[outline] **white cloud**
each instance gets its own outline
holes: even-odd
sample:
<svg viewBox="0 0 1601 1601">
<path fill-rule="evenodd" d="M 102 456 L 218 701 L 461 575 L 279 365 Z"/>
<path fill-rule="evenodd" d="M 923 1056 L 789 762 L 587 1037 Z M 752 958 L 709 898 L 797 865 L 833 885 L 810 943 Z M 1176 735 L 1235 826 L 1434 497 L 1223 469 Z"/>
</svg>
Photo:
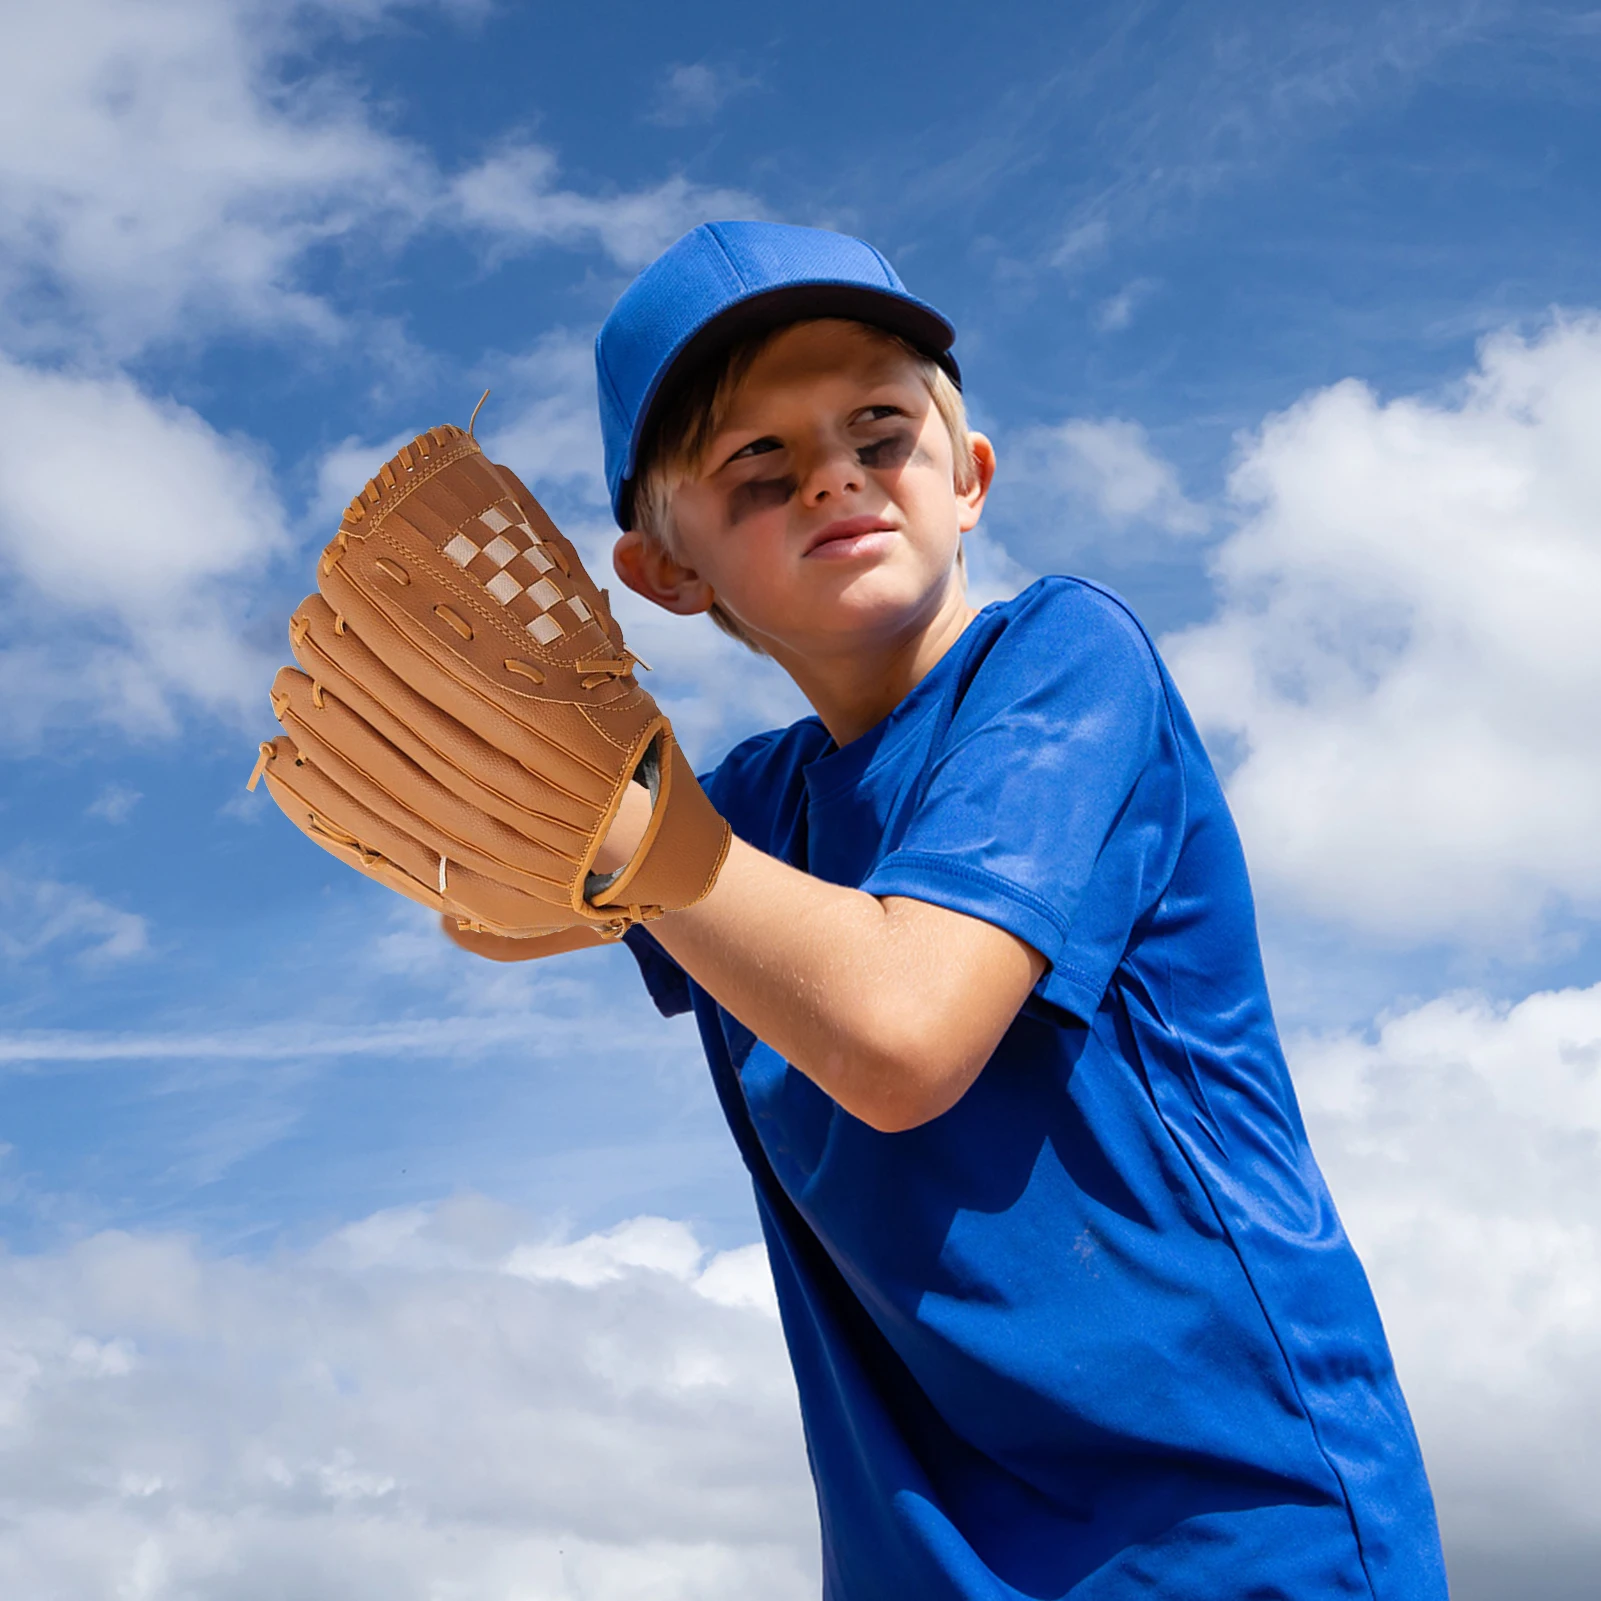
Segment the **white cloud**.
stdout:
<svg viewBox="0 0 1601 1601">
<path fill-rule="evenodd" d="M 759 1243 L 718 1253 L 700 1271 L 695 1281 L 696 1292 L 718 1304 L 766 1311 L 769 1316 L 777 1318 L 779 1309 L 765 1247 Z"/>
<path fill-rule="evenodd" d="M 141 792 L 125 784 L 114 783 L 105 787 L 86 809 L 86 815 L 99 818 L 114 825 L 120 825 L 128 821 L 138 803 L 143 797 Z"/>
<path fill-rule="evenodd" d="M 506 464 L 566 522 L 571 508 L 586 516 L 608 506 L 595 387 L 593 335 L 558 328 L 538 338 L 526 351 L 485 355 L 478 366 L 489 395 L 474 426 L 489 459 Z M 415 435 L 409 430 L 369 444 L 353 435 L 328 450 L 317 464 L 310 516 L 331 535 L 348 503 L 380 466 Z M 427 425 L 449 421 L 465 428 L 481 390 L 464 390 L 460 412 L 428 419 Z"/>
<path fill-rule="evenodd" d="M 1478 367 L 1451 397 L 1382 400 L 1354 380 L 1311 394 L 1250 438 L 1229 485 L 1242 517 L 1215 557 L 1221 604 L 1213 621 L 1164 642 L 1177 679 L 1203 725 L 1244 753 L 1228 789 L 1260 882 L 1296 906 L 1396 939 L 1495 939 L 1505 947 L 1538 928 L 1541 912 L 1555 905 L 1592 913 L 1601 903 L 1596 821 L 1601 811 L 1601 541 L 1601 457 L 1594 426 L 1601 409 L 1601 317 L 1559 318 L 1534 338 L 1505 333 L 1485 342 Z"/>
<path fill-rule="evenodd" d="M 711 121 L 731 96 L 755 86 L 754 81 L 730 67 L 706 62 L 696 62 L 671 66 L 648 119 L 662 126 L 676 127 Z"/>
<path fill-rule="evenodd" d="M 53 721 L 118 725 L 130 732 L 171 732 L 183 701 L 235 716 L 262 707 L 272 661 L 242 638 L 251 587 L 289 546 L 280 506 L 260 455 L 246 443 L 221 437 L 190 409 L 148 397 L 124 376 L 79 376 L 30 368 L 0 360 L 0 573 L 14 587 L 10 640 L 0 653 L 12 737 L 31 739 Z"/>
<path fill-rule="evenodd" d="M 415 1018 L 393 1023 L 368 1023 L 343 1027 L 301 1023 L 205 1032 L 106 1032 L 64 1029 L 0 1031 L 0 1063 L 104 1063 L 120 1061 L 178 1061 L 261 1062 L 381 1054 L 398 1058 L 447 1056 L 456 1052 L 513 1044 L 526 1039 L 532 1019 L 526 1015 Z M 435 944 L 445 943 L 435 934 Z"/>
<path fill-rule="evenodd" d="M 1111 235 L 1110 227 L 1105 217 L 1096 215 L 1079 220 L 1067 228 L 1050 258 L 1051 265 L 1063 268 L 1075 267 L 1085 260 L 1097 257 L 1104 253 Z"/>
<path fill-rule="evenodd" d="M 499 237 L 503 250 L 513 242 L 599 246 L 619 264 L 633 269 L 644 265 L 679 236 L 702 221 L 726 217 L 758 217 L 764 213 L 757 200 L 743 191 L 702 187 L 676 174 L 649 189 L 595 197 L 554 186 L 558 166 L 554 154 L 541 146 L 515 144 L 451 180 L 450 191 L 456 212 L 467 225 L 488 229 Z"/>
<path fill-rule="evenodd" d="M 663 1218 L 635 1218 L 607 1232 L 594 1234 L 570 1243 L 544 1242 L 519 1246 L 505 1259 L 505 1271 L 530 1280 L 555 1280 L 586 1288 L 618 1280 L 634 1269 L 648 1269 L 686 1280 L 696 1273 L 704 1250 L 686 1225 Z"/>
<path fill-rule="evenodd" d="M 58 0 L 8 14 L 8 47 L 0 61 L 0 236 L 10 263 L 0 284 L 35 341 L 52 344 L 76 334 L 115 354 L 219 318 L 254 326 L 330 327 L 329 313 L 295 283 L 295 263 L 306 248 L 410 203 L 403 144 L 373 125 L 358 95 L 313 74 L 291 90 L 276 74 L 278 49 L 289 40 L 270 29 L 271 9 L 223 0 L 148 0 L 135 7 L 112 0 Z M 322 13 L 349 16 L 338 4 L 295 7 L 302 24 Z"/>
<path fill-rule="evenodd" d="M 433 1208 L 377 1215 L 304 1250 L 261 1261 L 204 1258 L 181 1237 L 100 1234 L 56 1255 L 0 1260 L 0 1445 L 8 1535 L 0 1554 L 0 1591 L 65 1600 L 294 1597 L 299 1601 L 680 1601 L 815 1595 L 817 1533 L 793 1390 L 770 1299 L 729 1296 L 727 1282 L 751 1277 L 749 1250 L 708 1257 L 683 1225 L 642 1218 L 598 1241 L 546 1246 L 506 1209 L 466 1196 Z M 508 1267 L 520 1246 L 613 1256 L 615 1272 L 529 1276 Z M 678 1242 L 665 1257 L 614 1247 L 653 1234 Z"/>
<path fill-rule="evenodd" d="M 567 499 L 576 498 L 584 510 L 608 509 L 597 401 L 593 335 L 562 328 L 540 338 L 528 351 L 485 364 L 486 381 L 495 384 L 480 420 L 480 435 L 491 458 L 507 463 L 540 496 L 558 491 Z M 610 563 L 598 571 L 603 583 Z"/>
<path fill-rule="evenodd" d="M 1516 1558 L 1526 1573 L 1517 1593 L 1541 1594 L 1540 1573 L 1601 1556 L 1601 1511 L 1593 1493 L 1601 1472 L 1601 988 L 1535 994 L 1508 1009 L 1471 995 L 1445 997 L 1384 1021 L 1374 1034 L 1304 1040 L 1292 1047 L 1296 1077 L 1316 1150 L 1375 1287 L 1430 1466 L 1451 1556 L 1464 1573 L 1496 1556 Z"/>
<path fill-rule="evenodd" d="M 1175 468 L 1155 451 L 1144 428 L 1133 420 L 1072 418 L 1057 424 L 1029 427 L 1014 438 L 1002 463 L 1001 489 L 1007 522 L 1020 528 L 1014 541 L 1026 555 L 1042 557 L 1042 565 L 1055 568 L 1068 548 L 1136 528 L 1165 536 L 1187 538 L 1203 533 L 1210 523 L 1207 511 L 1185 495 Z M 1078 536 L 1066 531 L 1075 520 L 1084 528 Z M 1077 518 L 1063 518 L 1064 501 Z M 1037 530 L 1051 529 L 1048 539 Z"/>
<path fill-rule="evenodd" d="M 327 450 L 315 465 L 315 485 L 308 510 L 308 519 L 331 539 L 338 527 L 346 508 L 377 470 L 421 431 L 408 429 L 371 444 L 351 435 Z M 458 419 L 440 417 L 430 420 L 424 427 Z M 464 427 L 466 418 L 459 420 Z"/>
<path fill-rule="evenodd" d="M 140 956 L 148 947 L 148 930 L 145 918 L 109 905 L 82 887 L 0 866 L 0 953 L 15 963 L 45 953 L 67 952 L 81 961 L 97 964 Z"/>
<path fill-rule="evenodd" d="M 1135 278 L 1098 305 L 1092 319 L 1095 327 L 1102 332 L 1122 331 L 1131 325 L 1135 312 L 1156 287 L 1155 282 L 1147 278 Z"/>
</svg>

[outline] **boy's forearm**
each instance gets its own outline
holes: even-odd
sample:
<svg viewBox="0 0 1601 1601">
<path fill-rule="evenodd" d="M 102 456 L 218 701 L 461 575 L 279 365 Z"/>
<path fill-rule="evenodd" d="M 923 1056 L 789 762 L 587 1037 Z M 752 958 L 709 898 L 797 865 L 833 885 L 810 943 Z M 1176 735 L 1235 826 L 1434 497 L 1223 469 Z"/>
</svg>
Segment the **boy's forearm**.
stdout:
<svg viewBox="0 0 1601 1601">
<path fill-rule="evenodd" d="M 977 1076 L 1044 967 L 1033 949 L 999 928 L 927 903 L 898 898 L 880 899 L 811 877 L 735 839 L 713 892 L 697 906 L 668 915 L 651 926 L 662 946 L 712 996 L 852 1114 L 886 1132 L 913 1127 L 950 1108 Z"/>
</svg>

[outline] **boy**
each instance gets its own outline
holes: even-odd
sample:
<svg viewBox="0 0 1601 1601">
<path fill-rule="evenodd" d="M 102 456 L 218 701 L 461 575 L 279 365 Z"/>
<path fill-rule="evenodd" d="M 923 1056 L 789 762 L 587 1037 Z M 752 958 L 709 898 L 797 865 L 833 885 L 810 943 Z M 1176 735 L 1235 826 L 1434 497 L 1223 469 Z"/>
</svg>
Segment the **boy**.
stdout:
<svg viewBox="0 0 1601 1601">
<path fill-rule="evenodd" d="M 1374 1305 L 1307 1146 L 1265 995 L 1245 866 L 1225 802 L 1194 729 L 1146 634 L 1121 601 L 1091 583 L 1054 577 L 978 614 L 965 599 L 960 537 L 977 524 L 996 465 L 990 443 L 964 423 L 950 327 L 859 240 L 765 223 L 699 227 L 638 278 L 604 325 L 596 348 L 619 577 L 672 612 L 707 612 L 789 672 L 817 714 L 736 748 L 706 783 L 736 837 L 710 896 L 627 936 L 659 1008 L 695 1011 L 722 1104 L 753 1178 L 799 1390 L 822 1518 L 826 1596 L 834 1601 L 1014 1597 L 1435 1601 L 1446 1589 L 1428 1485 Z M 636 785 L 599 866 L 628 861 L 649 805 Z"/>
<path fill-rule="evenodd" d="M 608 480 L 621 529 L 613 563 L 628 587 L 676 613 L 707 611 L 790 673 L 817 715 L 739 746 L 706 782 L 736 841 L 708 899 L 627 936 L 660 1009 L 695 1011 L 721 1100 L 753 1179 L 796 1373 L 822 1515 L 826 1596 L 842 1601 L 889 1597 L 1440 1598 L 1446 1586 L 1425 1473 L 1369 1291 L 1309 1152 L 1266 998 L 1245 867 L 1221 792 L 1181 701 L 1136 619 L 1104 589 L 1055 577 L 977 615 L 965 602 L 960 540 L 977 523 L 995 467 L 993 450 L 963 422 L 950 327 L 860 241 L 766 223 L 718 223 L 695 230 L 640 276 L 618 303 L 596 343 Z M 602 868 L 626 861 L 642 822 L 632 807 L 613 829 Z"/>
</svg>

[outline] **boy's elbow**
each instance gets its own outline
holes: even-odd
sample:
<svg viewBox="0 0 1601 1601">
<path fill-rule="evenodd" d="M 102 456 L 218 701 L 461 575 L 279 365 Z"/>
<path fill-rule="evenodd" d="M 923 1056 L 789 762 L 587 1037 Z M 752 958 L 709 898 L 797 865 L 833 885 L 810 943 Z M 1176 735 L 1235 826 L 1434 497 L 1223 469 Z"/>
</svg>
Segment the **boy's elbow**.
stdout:
<svg viewBox="0 0 1601 1601">
<path fill-rule="evenodd" d="M 884 1134 L 897 1134 L 911 1131 L 932 1121 L 944 1111 L 949 1109 L 949 1104 L 926 1101 L 909 1102 L 903 1098 L 880 1097 L 870 1106 L 858 1110 L 853 1114 L 877 1132 Z"/>
<path fill-rule="evenodd" d="M 897 1030 L 886 1038 L 883 1030 L 857 1057 L 850 1078 L 856 1093 L 842 1103 L 851 1114 L 880 1133 L 902 1133 L 919 1127 L 942 1115 L 958 1102 L 982 1069 L 984 1059 L 953 1047 L 953 1042 L 918 1027 Z"/>
</svg>

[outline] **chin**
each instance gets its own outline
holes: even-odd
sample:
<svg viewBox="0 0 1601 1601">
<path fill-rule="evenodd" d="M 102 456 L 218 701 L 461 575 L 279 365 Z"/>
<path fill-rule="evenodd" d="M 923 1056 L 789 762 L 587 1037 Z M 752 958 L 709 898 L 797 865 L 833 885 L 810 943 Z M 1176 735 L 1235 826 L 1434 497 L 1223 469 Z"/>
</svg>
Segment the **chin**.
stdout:
<svg viewBox="0 0 1601 1601">
<path fill-rule="evenodd" d="M 723 591 L 726 605 L 761 635 L 805 652 L 808 642 L 859 637 L 865 642 L 892 638 L 926 624 L 940 609 L 954 586 L 961 588 L 953 549 L 948 563 L 931 571 L 925 563 L 891 559 L 848 570 L 808 575 L 798 581 L 761 590 L 760 603 L 743 608 L 733 594 Z"/>
<path fill-rule="evenodd" d="M 854 637 L 867 641 L 883 641 L 921 628 L 939 611 L 948 586 L 919 586 L 866 584 L 854 586 L 829 604 L 812 609 L 804 621 L 792 612 L 787 620 L 786 631 L 793 632 L 798 621 L 811 624 L 806 632 L 835 639 Z"/>
</svg>

